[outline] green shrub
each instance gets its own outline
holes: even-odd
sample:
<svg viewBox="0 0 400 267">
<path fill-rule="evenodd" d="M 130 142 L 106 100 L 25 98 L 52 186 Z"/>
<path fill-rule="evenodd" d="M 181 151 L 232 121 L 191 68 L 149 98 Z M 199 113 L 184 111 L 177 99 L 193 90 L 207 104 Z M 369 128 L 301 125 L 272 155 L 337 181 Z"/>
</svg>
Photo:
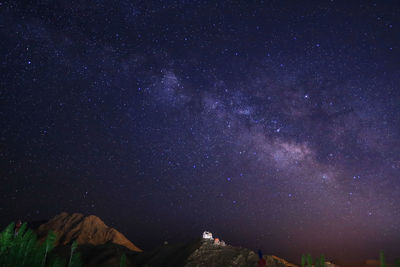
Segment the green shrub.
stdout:
<svg viewBox="0 0 400 267">
<path fill-rule="evenodd" d="M 15 266 L 24 267 L 64 267 L 66 264 L 66 260 L 58 258 L 49 259 L 48 255 L 55 247 L 56 236 L 54 232 L 49 232 L 44 242 L 38 242 L 36 234 L 32 230 L 28 229 L 26 223 L 22 224 L 18 232 L 14 232 L 15 224 L 11 222 L 0 234 L 0 266 L 3 267 Z M 81 265 L 78 253 L 73 253 L 77 246 L 74 242 L 71 247 L 71 255 L 68 267 L 80 267 Z"/>
<path fill-rule="evenodd" d="M 382 267 L 386 267 L 385 259 L 384 254 L 384 253 L 382 250 L 380 253 L 380 266 Z"/>
<path fill-rule="evenodd" d="M 126 262 L 126 254 L 124 253 L 121 257 L 120 263 L 120 267 L 126 267 L 127 263 Z"/>
<path fill-rule="evenodd" d="M 303 254 L 301 258 L 301 266 L 304 267 L 305 267 L 306 261 L 306 256 Z"/>
<path fill-rule="evenodd" d="M 13 222 L 7 226 L 0 234 L 0 255 L 4 255 L 2 254 L 5 253 L 10 246 L 12 242 L 13 233 L 14 228 L 14 224 Z"/>
<path fill-rule="evenodd" d="M 323 267 L 325 266 L 325 258 L 323 254 L 320 256 L 319 262 L 320 266 Z"/>
<path fill-rule="evenodd" d="M 313 265 L 313 260 L 311 255 L 309 254 L 307 254 L 307 256 L 303 254 L 301 258 L 301 266 L 304 267 L 306 266 L 306 262 L 307 263 L 307 267 L 312 267 Z M 323 254 L 320 257 L 315 259 L 315 267 L 324 267 L 325 265 L 325 258 Z"/>
<path fill-rule="evenodd" d="M 313 263 L 312 258 L 310 254 L 308 254 L 307 257 L 307 265 L 308 267 L 312 267 Z"/>
<path fill-rule="evenodd" d="M 76 241 L 74 241 L 71 246 L 71 250 L 69 262 L 68 267 L 78 267 L 82 265 L 81 262 L 80 258 L 80 254 L 77 252 L 74 251 L 76 250 L 78 245 Z"/>
</svg>

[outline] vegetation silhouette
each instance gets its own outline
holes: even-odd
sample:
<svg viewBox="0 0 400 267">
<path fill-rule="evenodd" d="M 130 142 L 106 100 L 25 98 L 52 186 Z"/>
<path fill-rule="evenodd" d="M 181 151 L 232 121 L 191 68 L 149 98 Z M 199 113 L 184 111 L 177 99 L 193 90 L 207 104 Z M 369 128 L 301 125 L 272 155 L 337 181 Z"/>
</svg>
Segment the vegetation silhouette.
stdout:
<svg viewBox="0 0 400 267">
<path fill-rule="evenodd" d="M 16 227 L 13 221 L 0 234 L 0 266 L 3 267 L 11 266 L 28 267 L 81 267 L 82 265 L 79 253 L 75 252 L 78 243 L 73 242 L 71 246 L 71 252 L 69 262 L 65 259 L 54 256 L 50 257 L 50 252 L 55 248 L 55 242 L 57 238 L 55 233 L 51 231 L 48 234 L 44 242 L 39 242 L 36 235 L 32 230 L 27 228 L 27 223 L 24 223 L 20 226 Z"/>
<path fill-rule="evenodd" d="M 320 258 L 315 259 L 315 265 L 313 265 L 313 260 L 310 254 L 304 255 L 304 253 L 301 257 L 301 266 L 304 267 L 324 267 L 325 265 L 325 258 L 323 254 L 320 257 Z M 380 251 L 380 255 L 379 253 L 380 259 L 380 267 L 386 267 L 386 259 L 385 261 L 384 251 Z M 395 259 L 395 267 L 400 267 L 400 257 L 399 259 Z"/>
</svg>

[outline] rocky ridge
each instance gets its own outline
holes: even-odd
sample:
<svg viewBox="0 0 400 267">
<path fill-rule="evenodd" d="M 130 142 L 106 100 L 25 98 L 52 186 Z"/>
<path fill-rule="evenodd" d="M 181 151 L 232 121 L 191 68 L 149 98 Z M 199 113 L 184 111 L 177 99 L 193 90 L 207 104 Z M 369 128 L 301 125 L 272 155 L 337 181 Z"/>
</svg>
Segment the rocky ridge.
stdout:
<svg viewBox="0 0 400 267">
<path fill-rule="evenodd" d="M 93 215 L 85 216 L 79 213 L 70 214 L 63 212 L 47 222 L 40 225 L 36 230 L 40 239 L 44 240 L 50 230 L 54 231 L 57 235 L 56 246 L 58 246 L 57 253 L 65 256 L 69 255 L 69 247 L 70 243 L 76 240 L 79 245 L 78 249 L 81 253 L 83 262 L 85 267 L 115 267 L 119 266 L 119 262 L 123 253 L 127 256 L 127 267 L 143 266 L 184 267 L 219 267 L 223 266 L 242 267 L 258 267 L 258 256 L 255 252 L 245 248 L 232 246 L 217 238 L 212 238 L 212 233 L 208 232 L 203 232 L 203 238 L 186 243 L 176 244 L 170 244 L 166 243 L 152 250 L 143 252 L 123 235 L 113 228 L 109 227 L 99 218 Z M 296 267 L 298 266 L 276 256 L 270 255 L 264 255 L 268 267 Z M 324 267 L 337 267 L 339 266 L 327 262 Z"/>
<path fill-rule="evenodd" d="M 56 245 L 66 245 L 76 240 L 79 245 L 102 245 L 109 242 L 126 247 L 130 250 L 137 252 L 141 252 L 142 250 L 136 246 L 123 235 L 115 229 L 107 226 L 101 219 L 94 215 L 84 216 L 83 214 L 77 213 L 70 214 L 63 212 L 50 220 L 46 223 L 40 225 L 37 231 L 39 238 L 43 240 L 47 235 L 50 230 L 54 231 L 57 235 Z"/>
<path fill-rule="evenodd" d="M 245 248 L 238 247 L 227 245 L 222 246 L 215 244 L 213 240 L 202 239 L 200 246 L 189 256 L 185 263 L 184 267 L 198 267 L 202 266 L 213 267 L 227 266 L 246 267 L 258 267 L 258 255 L 254 252 Z M 269 255 L 264 257 L 269 267 L 297 267 L 297 265 L 288 262 L 276 256 Z"/>
</svg>

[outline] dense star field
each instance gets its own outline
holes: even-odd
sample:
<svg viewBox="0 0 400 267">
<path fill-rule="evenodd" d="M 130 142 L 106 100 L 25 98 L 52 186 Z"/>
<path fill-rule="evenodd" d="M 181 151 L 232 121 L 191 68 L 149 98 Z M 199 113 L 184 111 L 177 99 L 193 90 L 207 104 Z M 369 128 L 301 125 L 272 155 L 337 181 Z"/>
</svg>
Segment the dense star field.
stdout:
<svg viewBox="0 0 400 267">
<path fill-rule="evenodd" d="M 256 249 L 298 262 L 302 253 L 325 254 L 327 258 L 344 259 L 377 258 L 382 248 L 389 259 L 400 256 L 400 12 L 400 5 L 394 1 L 130 1 L 61 1 L 0 1 L 0 226 L 20 218 L 28 222 L 47 219 L 62 211 L 95 214 L 127 236 L 135 245 L 147 249 L 164 241 L 188 240 L 199 237 L 204 230 L 209 230 L 230 244 Z"/>
</svg>

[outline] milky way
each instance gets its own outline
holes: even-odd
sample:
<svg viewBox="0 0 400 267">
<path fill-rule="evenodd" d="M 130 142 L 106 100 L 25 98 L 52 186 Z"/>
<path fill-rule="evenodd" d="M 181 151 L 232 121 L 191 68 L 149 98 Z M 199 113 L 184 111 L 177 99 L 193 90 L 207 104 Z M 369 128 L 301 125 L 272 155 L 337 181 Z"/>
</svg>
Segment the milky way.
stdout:
<svg viewBox="0 0 400 267">
<path fill-rule="evenodd" d="M 390 259 L 400 255 L 400 175 L 400 67 L 400 6 L 394 2 L 348 1 L 344 4 L 334 1 L 318 1 L 306 4 L 281 1 L 250 2 L 166 1 L 52 1 L 40 4 L 3 1 L 0 5 L 1 62 L 0 133 L 1 225 L 20 217 L 29 221 L 46 219 L 62 211 L 95 214 L 125 234 L 139 247 L 150 248 L 164 240 L 179 241 L 200 237 L 203 230 L 209 230 L 230 244 L 249 247 L 297 261 L 302 253 L 324 254 L 329 258 L 351 259 L 376 258 L 382 248 Z"/>
</svg>

